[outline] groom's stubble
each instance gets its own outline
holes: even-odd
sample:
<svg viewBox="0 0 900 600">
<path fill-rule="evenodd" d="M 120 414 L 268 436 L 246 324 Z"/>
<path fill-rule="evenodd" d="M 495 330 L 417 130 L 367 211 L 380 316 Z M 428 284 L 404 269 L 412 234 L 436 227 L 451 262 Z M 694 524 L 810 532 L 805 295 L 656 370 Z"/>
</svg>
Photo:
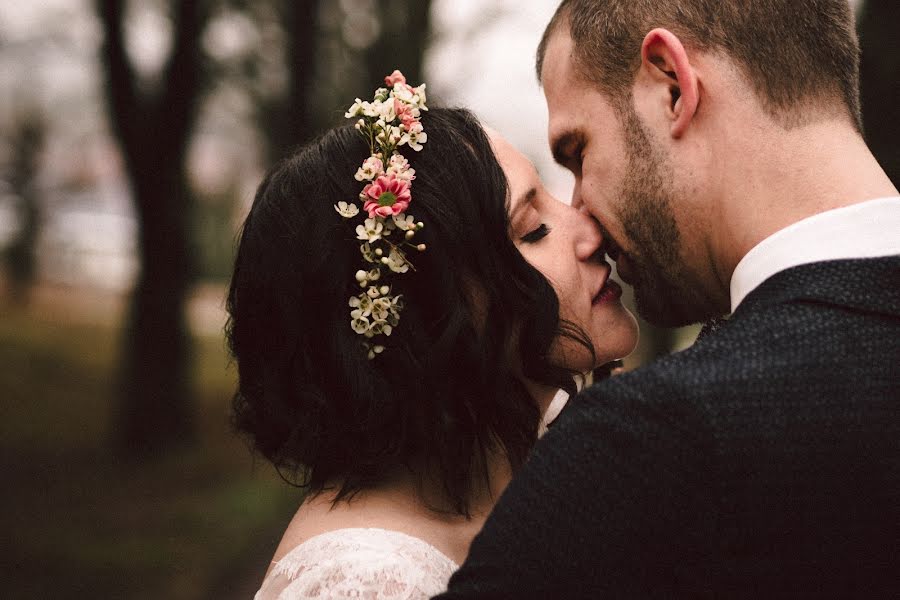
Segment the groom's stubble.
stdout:
<svg viewBox="0 0 900 600">
<path fill-rule="evenodd" d="M 683 251 L 683 240 L 676 216 L 679 199 L 672 167 L 651 141 L 651 136 L 629 102 L 624 102 L 620 112 L 629 164 L 622 186 L 617 216 L 628 239 L 627 255 L 629 280 L 633 286 L 637 310 L 644 319 L 657 326 L 674 327 L 702 321 L 719 315 L 711 299 L 707 298 L 691 273 L 691 265 L 686 264 Z"/>
</svg>

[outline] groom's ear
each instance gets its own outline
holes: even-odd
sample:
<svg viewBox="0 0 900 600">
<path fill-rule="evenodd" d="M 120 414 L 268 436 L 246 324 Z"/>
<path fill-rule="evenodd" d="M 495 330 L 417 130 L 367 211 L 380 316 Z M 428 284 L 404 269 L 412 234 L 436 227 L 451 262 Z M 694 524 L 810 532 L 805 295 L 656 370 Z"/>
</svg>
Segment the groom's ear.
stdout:
<svg viewBox="0 0 900 600">
<path fill-rule="evenodd" d="M 657 97 L 666 116 L 671 122 L 670 133 L 675 138 L 681 137 L 689 127 L 699 106 L 699 94 L 698 75 L 689 60 L 687 52 L 678 37 L 666 29 L 658 28 L 649 32 L 644 38 L 641 49 L 641 71 L 651 88 L 661 91 Z"/>
</svg>

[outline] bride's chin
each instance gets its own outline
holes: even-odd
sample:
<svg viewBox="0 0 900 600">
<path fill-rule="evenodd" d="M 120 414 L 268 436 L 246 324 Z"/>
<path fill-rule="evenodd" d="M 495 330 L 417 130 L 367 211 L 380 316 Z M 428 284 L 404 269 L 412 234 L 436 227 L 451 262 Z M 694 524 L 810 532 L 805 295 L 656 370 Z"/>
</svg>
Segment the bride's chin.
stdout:
<svg viewBox="0 0 900 600">
<path fill-rule="evenodd" d="M 606 334 L 595 338 L 602 343 L 602 347 L 595 344 L 594 348 L 596 357 L 594 368 L 625 358 L 636 349 L 639 339 L 639 331 L 636 319 L 629 311 L 625 310 L 625 313 L 615 326 L 607 330 Z"/>
</svg>

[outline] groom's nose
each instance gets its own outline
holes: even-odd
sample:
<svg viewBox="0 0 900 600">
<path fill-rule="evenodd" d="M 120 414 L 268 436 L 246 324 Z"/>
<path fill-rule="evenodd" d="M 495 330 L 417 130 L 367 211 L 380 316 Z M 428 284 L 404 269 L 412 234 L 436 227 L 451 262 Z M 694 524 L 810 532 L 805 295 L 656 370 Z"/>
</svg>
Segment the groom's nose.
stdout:
<svg viewBox="0 0 900 600">
<path fill-rule="evenodd" d="M 581 194 L 581 190 L 580 181 L 576 180 L 573 190 L 572 195 L 571 202 L 571 206 L 577 210 L 584 212 L 584 202 Z"/>
</svg>

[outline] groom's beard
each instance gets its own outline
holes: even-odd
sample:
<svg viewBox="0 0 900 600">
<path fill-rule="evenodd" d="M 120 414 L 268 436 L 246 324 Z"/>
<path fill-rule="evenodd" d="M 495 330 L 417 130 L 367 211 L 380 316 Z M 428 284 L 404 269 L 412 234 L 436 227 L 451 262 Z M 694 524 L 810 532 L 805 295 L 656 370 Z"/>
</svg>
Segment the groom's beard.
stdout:
<svg viewBox="0 0 900 600">
<path fill-rule="evenodd" d="M 624 260 L 628 267 L 629 282 L 633 285 L 637 310 L 644 319 L 657 326 L 674 327 L 702 321 L 717 314 L 686 266 L 681 254 L 682 242 L 675 215 L 678 199 L 673 183 L 673 171 L 651 142 L 637 115 L 633 113 L 624 117 L 626 141 L 629 154 L 629 169 L 621 189 L 619 218 L 630 247 Z"/>
</svg>

